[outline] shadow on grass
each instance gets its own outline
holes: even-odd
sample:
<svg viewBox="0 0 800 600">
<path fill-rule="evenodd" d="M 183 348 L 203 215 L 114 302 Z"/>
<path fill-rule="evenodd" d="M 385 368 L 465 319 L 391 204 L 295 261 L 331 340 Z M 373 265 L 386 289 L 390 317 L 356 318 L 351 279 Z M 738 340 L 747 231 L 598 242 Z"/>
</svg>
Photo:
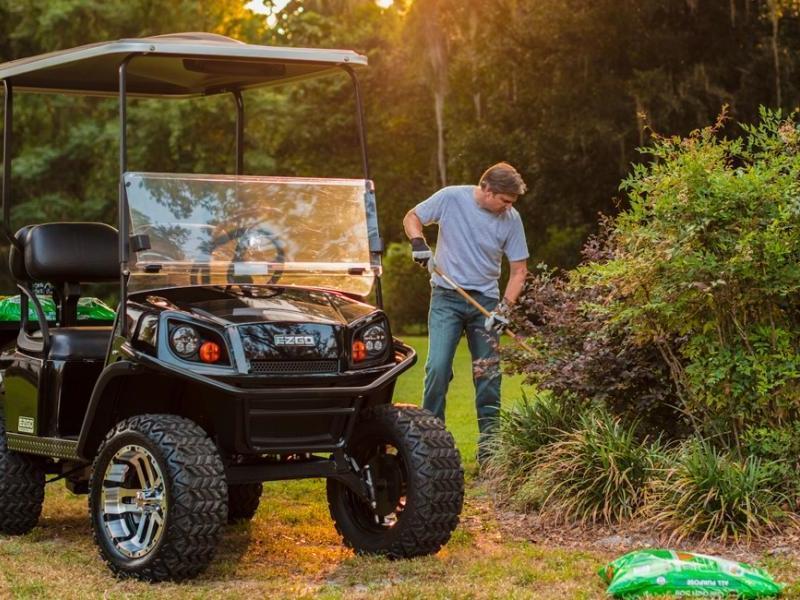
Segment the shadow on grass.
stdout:
<svg viewBox="0 0 800 600">
<path fill-rule="evenodd" d="M 214 559 L 203 576 L 204 580 L 222 579 L 234 574 L 237 568 L 242 562 L 243 557 L 247 554 L 251 544 L 254 528 L 251 522 L 243 522 L 229 525 L 224 528 L 217 549 Z"/>
</svg>

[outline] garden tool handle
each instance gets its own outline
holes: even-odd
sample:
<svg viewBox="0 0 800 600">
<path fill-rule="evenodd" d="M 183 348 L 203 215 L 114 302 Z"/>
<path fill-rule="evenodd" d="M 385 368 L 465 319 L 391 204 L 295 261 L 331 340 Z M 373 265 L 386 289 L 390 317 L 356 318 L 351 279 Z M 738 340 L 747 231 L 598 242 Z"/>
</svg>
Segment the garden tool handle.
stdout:
<svg viewBox="0 0 800 600">
<path fill-rule="evenodd" d="M 449 285 L 485 316 L 491 318 L 491 313 L 486 309 L 464 290 L 448 277 L 439 267 L 434 264 L 433 271 L 441 277 Z M 523 349 L 530 354 L 535 354 L 534 350 L 524 341 L 522 337 L 518 335 L 508 328 L 504 331 Z"/>
</svg>

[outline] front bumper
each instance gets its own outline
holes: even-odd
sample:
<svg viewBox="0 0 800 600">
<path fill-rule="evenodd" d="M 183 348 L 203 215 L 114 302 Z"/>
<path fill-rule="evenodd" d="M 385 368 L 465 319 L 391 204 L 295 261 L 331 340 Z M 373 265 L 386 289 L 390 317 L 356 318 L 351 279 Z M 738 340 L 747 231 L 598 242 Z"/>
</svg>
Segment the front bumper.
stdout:
<svg viewBox="0 0 800 600">
<path fill-rule="evenodd" d="M 122 351 L 134 362 L 149 370 L 171 378 L 183 379 L 188 383 L 202 386 L 217 396 L 225 396 L 225 410 L 217 412 L 214 421 L 218 442 L 226 452 L 247 455 L 328 452 L 343 448 L 352 433 L 360 411 L 366 405 L 390 401 L 396 378 L 415 364 L 417 355 L 412 348 L 395 339 L 393 343 L 395 363 L 335 375 L 290 377 L 255 377 L 251 375 L 240 377 L 215 378 L 199 374 L 175 365 L 161 362 L 126 345 Z"/>
</svg>

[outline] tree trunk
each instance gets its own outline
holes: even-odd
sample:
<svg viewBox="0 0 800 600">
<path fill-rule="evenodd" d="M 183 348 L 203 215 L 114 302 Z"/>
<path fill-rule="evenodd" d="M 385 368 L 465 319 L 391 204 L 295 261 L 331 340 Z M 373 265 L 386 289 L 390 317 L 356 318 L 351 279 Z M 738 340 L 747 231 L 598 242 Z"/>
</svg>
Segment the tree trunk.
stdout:
<svg viewBox="0 0 800 600">
<path fill-rule="evenodd" d="M 469 14 L 469 50 L 471 73 L 473 92 L 473 100 L 475 111 L 476 121 L 480 122 L 482 119 L 482 112 L 479 73 L 478 35 L 479 21 L 477 10 L 473 7 Z"/>
<path fill-rule="evenodd" d="M 437 132 L 437 163 L 440 181 L 441 187 L 447 186 L 446 160 L 444 130 L 444 110 L 445 94 L 441 89 L 434 92 L 434 104 Z"/>
<path fill-rule="evenodd" d="M 781 82 L 781 75 L 780 58 L 778 38 L 779 30 L 780 8 L 777 0 L 768 0 L 768 3 L 772 28 L 772 35 L 771 42 L 774 68 L 776 97 L 777 105 L 780 109 L 782 105 Z"/>
</svg>

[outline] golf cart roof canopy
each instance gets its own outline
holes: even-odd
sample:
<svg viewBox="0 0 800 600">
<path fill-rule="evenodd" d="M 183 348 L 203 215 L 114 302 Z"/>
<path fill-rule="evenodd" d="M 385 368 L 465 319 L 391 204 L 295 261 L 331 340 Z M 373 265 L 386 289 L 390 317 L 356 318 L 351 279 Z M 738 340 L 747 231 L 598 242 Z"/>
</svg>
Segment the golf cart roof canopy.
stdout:
<svg viewBox="0 0 800 600">
<path fill-rule="evenodd" d="M 115 96 L 119 93 L 119 66 L 127 57 L 134 56 L 127 69 L 127 95 L 142 97 L 187 97 L 209 95 L 277 84 L 331 72 L 343 66 L 365 66 L 368 58 L 353 51 L 264 46 L 248 44 L 220 35 L 205 33 L 181 33 L 91 44 L 0 64 L 0 80 L 8 80 L 16 90 L 46 93 L 73 93 L 82 95 Z"/>
</svg>

